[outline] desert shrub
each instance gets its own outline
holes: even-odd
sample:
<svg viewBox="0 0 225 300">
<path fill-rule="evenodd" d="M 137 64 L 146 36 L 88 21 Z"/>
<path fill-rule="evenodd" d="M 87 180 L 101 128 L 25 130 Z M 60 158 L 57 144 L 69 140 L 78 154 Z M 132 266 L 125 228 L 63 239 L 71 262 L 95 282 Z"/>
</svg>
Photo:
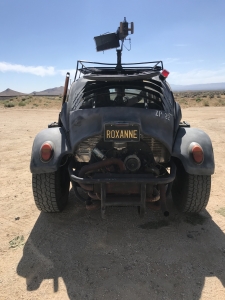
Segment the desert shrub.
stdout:
<svg viewBox="0 0 225 300">
<path fill-rule="evenodd" d="M 206 99 L 204 102 L 204 106 L 209 106 L 209 103 Z"/>
<path fill-rule="evenodd" d="M 198 103 L 202 101 L 202 99 L 200 98 L 196 98 L 196 102 Z"/>
<path fill-rule="evenodd" d="M 208 96 L 206 95 L 202 95 L 203 98 L 206 98 Z"/>
<path fill-rule="evenodd" d="M 33 105 L 37 107 L 40 106 L 38 104 L 34 103 Z"/>
<path fill-rule="evenodd" d="M 209 97 L 210 99 L 214 98 L 214 94 L 210 94 Z"/>
<path fill-rule="evenodd" d="M 15 106 L 14 103 L 6 103 L 5 102 L 4 107 L 10 108 Z"/>
<path fill-rule="evenodd" d="M 181 104 L 183 104 L 188 105 L 188 103 L 186 99 L 179 99 L 179 101 L 177 101 Z"/>
<path fill-rule="evenodd" d="M 19 104 L 17 105 L 21 106 L 25 106 L 27 104 L 24 102 L 19 102 Z"/>
</svg>

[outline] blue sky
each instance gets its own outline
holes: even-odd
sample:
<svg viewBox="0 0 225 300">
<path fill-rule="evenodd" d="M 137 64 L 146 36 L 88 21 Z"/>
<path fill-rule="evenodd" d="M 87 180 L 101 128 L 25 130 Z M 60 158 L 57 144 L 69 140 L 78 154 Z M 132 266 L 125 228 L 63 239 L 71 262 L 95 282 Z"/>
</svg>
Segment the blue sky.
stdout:
<svg viewBox="0 0 225 300">
<path fill-rule="evenodd" d="M 77 59 L 107 62 L 116 62 L 116 50 L 96 52 L 93 37 L 108 32 L 115 32 L 120 22 L 126 17 L 129 22 L 133 21 L 135 32 L 130 36 L 132 40 L 132 51 L 123 50 L 122 62 L 135 62 L 142 61 L 163 60 L 164 66 L 170 73 L 168 79 L 169 83 L 183 85 L 204 83 L 225 82 L 225 0 L 176 0 L 172 1 L 166 0 L 155 1 L 151 0 L 119 0 L 110 1 L 104 0 L 86 0 L 80 1 L 72 0 L 0 0 L 0 92 L 7 88 L 26 93 L 38 91 L 63 85 L 66 72 L 70 70 L 73 78 Z"/>
</svg>

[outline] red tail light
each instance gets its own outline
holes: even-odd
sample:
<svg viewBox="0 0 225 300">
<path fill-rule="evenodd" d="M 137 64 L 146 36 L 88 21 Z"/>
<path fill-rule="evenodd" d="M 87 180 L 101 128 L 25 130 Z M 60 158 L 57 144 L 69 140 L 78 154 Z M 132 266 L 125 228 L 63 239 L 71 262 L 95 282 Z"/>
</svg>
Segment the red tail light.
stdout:
<svg viewBox="0 0 225 300">
<path fill-rule="evenodd" d="M 52 158 L 54 151 L 52 144 L 49 142 L 44 142 L 46 143 L 42 144 L 40 151 L 40 155 L 41 159 L 43 162 L 47 162 Z"/>
<path fill-rule="evenodd" d="M 169 74 L 169 70 L 168 72 L 166 69 L 164 69 L 161 74 L 162 74 L 163 77 L 167 78 Z"/>
<path fill-rule="evenodd" d="M 202 163 L 202 162 L 204 158 L 204 153 L 202 148 L 199 144 L 195 143 L 195 145 L 193 145 L 191 149 L 193 158 L 195 162 L 199 164 Z"/>
</svg>

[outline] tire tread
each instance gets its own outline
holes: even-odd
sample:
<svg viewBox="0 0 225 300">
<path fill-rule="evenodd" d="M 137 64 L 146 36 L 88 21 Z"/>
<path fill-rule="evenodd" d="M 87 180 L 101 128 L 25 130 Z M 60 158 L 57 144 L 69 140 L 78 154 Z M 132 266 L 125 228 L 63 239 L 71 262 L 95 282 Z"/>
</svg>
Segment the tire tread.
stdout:
<svg viewBox="0 0 225 300">
<path fill-rule="evenodd" d="M 211 186 L 211 175 L 197 175 L 189 174 L 184 170 L 183 166 L 179 164 L 177 172 L 177 176 L 172 187 L 172 191 L 173 201 L 180 211 L 190 213 L 197 213 L 205 209 L 208 203 L 210 194 Z"/>
<path fill-rule="evenodd" d="M 69 185 L 66 183 L 65 189 L 61 187 L 60 176 L 59 171 L 51 173 L 32 174 L 32 183 L 34 200 L 37 207 L 40 211 L 47 212 L 58 212 L 62 211 L 65 206 L 67 202 L 69 189 Z M 67 186 L 68 185 L 68 189 Z"/>
</svg>

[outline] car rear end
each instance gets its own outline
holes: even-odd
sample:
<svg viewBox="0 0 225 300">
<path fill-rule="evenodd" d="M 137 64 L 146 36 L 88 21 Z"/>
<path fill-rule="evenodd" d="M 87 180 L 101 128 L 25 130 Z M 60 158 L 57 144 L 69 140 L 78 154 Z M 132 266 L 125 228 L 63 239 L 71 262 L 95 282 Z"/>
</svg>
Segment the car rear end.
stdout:
<svg viewBox="0 0 225 300">
<path fill-rule="evenodd" d="M 176 168 L 171 158 L 175 127 L 173 95 L 163 76 L 158 73 L 151 72 L 145 76 L 138 76 L 131 80 L 131 76 L 117 75 L 103 76 L 99 78 L 87 76 L 75 82 L 71 88 L 68 101 L 68 120 L 69 136 L 73 157 L 69 167 L 70 178 L 76 190 L 79 186 L 92 199 L 100 201 L 102 216 L 104 217 L 107 206 L 137 206 L 141 215 L 146 211 L 146 202 L 153 206 L 161 208 L 166 216 L 169 214 L 166 208 L 166 191 L 169 184 L 175 179 Z"/>
</svg>

